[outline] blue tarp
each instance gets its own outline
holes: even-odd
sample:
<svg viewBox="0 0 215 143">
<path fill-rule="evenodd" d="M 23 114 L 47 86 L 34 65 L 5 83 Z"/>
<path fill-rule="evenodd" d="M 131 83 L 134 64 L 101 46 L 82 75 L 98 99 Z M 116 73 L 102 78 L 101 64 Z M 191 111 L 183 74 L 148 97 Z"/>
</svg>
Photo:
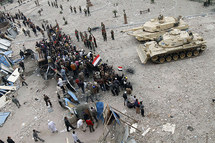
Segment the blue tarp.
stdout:
<svg viewBox="0 0 215 143">
<path fill-rule="evenodd" d="M 25 59 L 24 58 L 23 56 L 22 58 L 16 59 L 12 61 L 13 63 L 17 63 Z"/>
<path fill-rule="evenodd" d="M 65 103 L 65 105 L 68 106 L 68 102 L 72 104 L 73 104 L 69 99 L 65 98 L 64 97 Z"/>
<path fill-rule="evenodd" d="M 98 102 L 96 103 L 97 113 L 97 117 L 98 119 L 103 121 L 104 122 L 103 112 L 104 108 L 104 103 L 102 102 Z"/>
<path fill-rule="evenodd" d="M 3 54 L 0 54 L 0 63 L 4 64 L 5 66 L 10 67 L 12 66 L 12 60 L 11 62 L 9 58 L 6 58 L 8 57 Z"/>
<path fill-rule="evenodd" d="M 3 52 L 0 52 L 7 56 L 13 53 L 13 51 L 7 51 Z"/>
<path fill-rule="evenodd" d="M 68 90 L 68 94 L 76 101 L 78 101 L 77 97 L 75 95 L 72 91 Z"/>
<path fill-rule="evenodd" d="M 113 114 L 115 119 L 120 126 L 120 120 L 119 120 L 117 115 L 116 114 L 112 109 L 110 106 L 110 109 Z"/>
<path fill-rule="evenodd" d="M 0 112 L 0 126 L 4 126 L 3 125 L 5 122 L 7 118 L 10 114 L 10 112 Z"/>
</svg>

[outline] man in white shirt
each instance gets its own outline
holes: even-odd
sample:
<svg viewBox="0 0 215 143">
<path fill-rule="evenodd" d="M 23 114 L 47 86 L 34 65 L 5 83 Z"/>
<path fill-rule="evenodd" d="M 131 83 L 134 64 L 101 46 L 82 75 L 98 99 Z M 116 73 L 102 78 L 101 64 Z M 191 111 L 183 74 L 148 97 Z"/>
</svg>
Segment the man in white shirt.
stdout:
<svg viewBox="0 0 215 143">
<path fill-rule="evenodd" d="M 81 119 L 80 118 L 77 122 L 77 128 L 80 128 L 84 133 L 86 130 L 85 128 L 84 130 L 83 120 Z"/>
<path fill-rule="evenodd" d="M 73 131 L 72 136 L 74 140 L 74 143 L 82 143 L 78 138 L 76 134 L 75 135 L 75 131 Z"/>
<path fill-rule="evenodd" d="M 48 127 L 52 132 L 53 133 L 58 132 L 58 131 L 54 122 L 53 121 L 49 121 L 48 123 Z"/>
</svg>

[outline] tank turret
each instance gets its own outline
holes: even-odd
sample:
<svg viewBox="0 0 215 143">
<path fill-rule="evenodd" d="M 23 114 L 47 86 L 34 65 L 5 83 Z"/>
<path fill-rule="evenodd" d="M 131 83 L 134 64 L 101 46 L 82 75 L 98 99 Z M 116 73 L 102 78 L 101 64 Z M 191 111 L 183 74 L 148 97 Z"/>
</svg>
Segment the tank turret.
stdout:
<svg viewBox="0 0 215 143">
<path fill-rule="evenodd" d="M 183 21 L 181 16 L 177 17 L 179 18 L 169 17 L 164 17 L 163 15 L 159 15 L 158 18 L 152 19 L 151 20 L 146 22 L 143 26 L 127 30 L 123 31 L 124 32 L 133 31 L 132 33 L 128 33 L 128 35 L 132 35 L 133 36 L 139 41 L 150 41 L 155 40 L 166 32 L 171 30 L 171 28 L 177 29 L 184 30 L 188 29 L 189 26 Z"/>
</svg>

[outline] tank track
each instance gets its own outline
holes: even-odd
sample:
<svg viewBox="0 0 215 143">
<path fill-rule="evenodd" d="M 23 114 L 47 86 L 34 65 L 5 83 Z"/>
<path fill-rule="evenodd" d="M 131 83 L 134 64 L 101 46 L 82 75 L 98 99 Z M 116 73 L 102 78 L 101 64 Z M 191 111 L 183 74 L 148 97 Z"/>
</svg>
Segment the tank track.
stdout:
<svg viewBox="0 0 215 143">
<path fill-rule="evenodd" d="M 206 48 L 206 45 L 200 45 L 202 46 L 194 47 L 190 48 L 185 50 L 175 51 L 172 53 L 162 54 L 151 57 L 150 60 L 155 63 L 161 64 L 165 62 L 178 61 L 176 60 L 187 58 L 195 57 L 202 53 Z"/>
</svg>

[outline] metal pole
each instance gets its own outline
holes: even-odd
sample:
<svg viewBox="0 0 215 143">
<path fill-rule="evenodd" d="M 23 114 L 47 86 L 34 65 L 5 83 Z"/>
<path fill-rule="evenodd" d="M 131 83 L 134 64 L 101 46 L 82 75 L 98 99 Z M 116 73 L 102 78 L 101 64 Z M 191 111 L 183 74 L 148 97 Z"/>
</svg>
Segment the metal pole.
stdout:
<svg viewBox="0 0 215 143">
<path fill-rule="evenodd" d="M 111 108 L 112 108 L 118 112 L 128 117 L 136 122 L 138 122 L 138 121 L 131 117 L 123 113 L 115 108 L 111 106 Z"/>
</svg>

